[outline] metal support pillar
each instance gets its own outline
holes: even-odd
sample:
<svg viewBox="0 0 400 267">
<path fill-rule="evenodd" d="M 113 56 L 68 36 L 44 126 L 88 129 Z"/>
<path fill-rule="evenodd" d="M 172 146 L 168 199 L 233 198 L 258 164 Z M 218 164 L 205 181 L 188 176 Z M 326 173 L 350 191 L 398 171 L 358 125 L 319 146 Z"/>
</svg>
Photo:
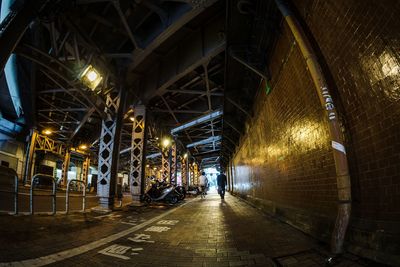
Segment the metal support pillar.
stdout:
<svg viewBox="0 0 400 267">
<path fill-rule="evenodd" d="M 195 162 L 194 167 L 194 176 L 195 184 L 198 185 L 199 183 L 199 175 L 200 177 L 199 171 L 199 167 L 197 163 L 198 162 Z"/>
<path fill-rule="evenodd" d="M 232 175 L 230 168 L 230 162 L 228 162 L 226 173 L 227 175 L 227 183 L 228 187 L 227 189 L 230 193 L 231 189 L 231 185 Z"/>
<path fill-rule="evenodd" d="M 173 185 L 177 185 L 177 151 L 176 142 L 173 142 L 172 146 L 171 147 L 171 157 L 170 162 L 171 162 L 170 166 L 171 178 L 171 184 Z"/>
<path fill-rule="evenodd" d="M 231 160 L 229 164 L 230 171 L 232 179 L 231 177 L 231 192 L 235 191 L 234 190 L 234 183 L 235 177 L 234 166 L 232 160 Z"/>
<path fill-rule="evenodd" d="M 132 200 L 139 201 L 141 197 L 144 193 L 145 187 L 145 133 L 146 111 L 145 106 L 137 106 L 134 110 L 134 117 L 132 131 L 131 153 L 130 170 L 130 187 L 132 196 Z"/>
<path fill-rule="evenodd" d="M 170 147 L 163 149 L 161 153 L 162 153 L 162 171 L 161 178 L 165 181 L 169 183 L 170 182 L 171 174 L 170 176 L 171 171 L 170 162 L 170 157 L 171 151 Z"/>
<path fill-rule="evenodd" d="M 83 163 L 82 168 L 82 180 L 85 186 L 86 188 L 88 183 L 88 178 L 90 163 L 90 158 L 88 157 L 86 157 Z"/>
<path fill-rule="evenodd" d="M 31 129 L 29 137 L 29 140 L 27 137 L 27 143 L 28 143 L 26 152 L 25 161 L 25 172 L 23 184 L 30 184 L 31 177 L 32 171 L 33 159 L 35 152 L 35 147 L 36 141 L 38 134 L 36 130 L 35 129 Z"/>
<path fill-rule="evenodd" d="M 188 187 L 188 169 L 187 162 L 188 164 L 187 156 L 185 159 L 185 156 L 182 156 L 181 159 L 181 173 L 182 187 L 183 185 L 186 189 L 187 191 Z"/>
<path fill-rule="evenodd" d="M 63 162 L 62 167 L 61 181 L 60 183 L 62 187 L 65 187 L 67 185 L 68 181 L 68 173 L 70 162 L 70 152 L 69 148 L 67 148 L 65 153 Z"/>
<path fill-rule="evenodd" d="M 193 185 L 191 186 L 195 185 L 194 169 L 194 163 L 192 164 L 191 165 L 188 161 L 189 167 L 189 174 L 190 178 L 189 176 L 190 185 Z"/>
<path fill-rule="evenodd" d="M 115 114 L 114 118 L 110 118 L 102 121 L 102 126 L 100 139 L 98 167 L 97 195 L 99 198 L 100 209 L 110 210 L 113 206 L 116 189 L 116 181 L 119 151 L 119 145 L 121 128 L 123 105 L 120 100 L 125 98 L 121 95 L 126 90 L 120 90 L 119 94 L 113 93 L 113 92 L 107 95 L 106 104 L 107 110 L 110 110 L 112 114 Z"/>
</svg>

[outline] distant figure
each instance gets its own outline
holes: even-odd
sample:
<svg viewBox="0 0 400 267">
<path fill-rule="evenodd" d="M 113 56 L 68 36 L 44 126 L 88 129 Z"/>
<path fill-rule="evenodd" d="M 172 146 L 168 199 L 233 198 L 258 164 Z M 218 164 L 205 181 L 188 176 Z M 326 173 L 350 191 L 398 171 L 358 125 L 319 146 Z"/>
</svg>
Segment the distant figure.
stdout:
<svg viewBox="0 0 400 267">
<path fill-rule="evenodd" d="M 199 178 L 199 185 L 201 189 L 200 188 L 201 192 L 201 198 L 205 198 L 206 192 L 206 188 L 208 184 L 208 180 L 206 176 L 205 177 L 205 172 L 202 172 L 200 177 Z"/>
<path fill-rule="evenodd" d="M 222 170 L 221 172 L 217 177 L 218 193 L 221 197 L 221 199 L 224 199 L 225 192 L 225 188 L 227 183 L 227 178 Z"/>
</svg>

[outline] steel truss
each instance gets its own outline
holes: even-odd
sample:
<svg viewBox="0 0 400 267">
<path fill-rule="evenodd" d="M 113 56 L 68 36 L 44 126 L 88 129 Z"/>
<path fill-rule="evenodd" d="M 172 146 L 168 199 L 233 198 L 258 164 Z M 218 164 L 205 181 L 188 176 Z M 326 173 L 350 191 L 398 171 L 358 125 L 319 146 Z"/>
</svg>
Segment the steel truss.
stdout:
<svg viewBox="0 0 400 267">
<path fill-rule="evenodd" d="M 66 151 L 63 162 L 62 167 L 61 181 L 60 183 L 64 188 L 67 183 L 68 177 L 68 173 L 70 161 L 70 158 L 71 154 L 69 149 L 66 149 Z"/>
<path fill-rule="evenodd" d="M 146 114 L 146 110 L 144 106 L 137 106 L 134 110 L 134 117 L 132 131 L 131 151 L 130 170 L 130 185 L 132 197 L 133 200 L 140 200 L 141 195 L 144 193 L 145 181 L 144 176 L 145 152 L 145 142 Z"/>
<path fill-rule="evenodd" d="M 171 148 L 166 148 L 162 150 L 162 171 L 161 178 L 165 181 L 169 183 L 170 182 L 171 174 L 170 158 L 171 154 Z"/>
<path fill-rule="evenodd" d="M 113 92 L 107 95 L 106 103 L 107 111 L 117 115 L 111 118 L 102 121 L 102 125 L 99 150 L 98 171 L 97 194 L 100 206 L 107 209 L 114 204 L 116 173 L 118 161 L 120 129 L 120 120 L 121 102 L 121 94 L 124 90 L 120 90 L 118 94 L 113 93 Z"/>
<path fill-rule="evenodd" d="M 189 179 L 188 178 L 188 159 L 183 156 L 181 156 L 181 176 L 182 186 L 183 186 L 187 189 L 189 184 L 188 183 Z"/>
<path fill-rule="evenodd" d="M 170 158 L 171 163 L 170 166 L 170 170 L 171 184 L 176 185 L 177 185 L 177 149 L 176 142 L 174 142 L 171 147 L 171 160 Z"/>
</svg>

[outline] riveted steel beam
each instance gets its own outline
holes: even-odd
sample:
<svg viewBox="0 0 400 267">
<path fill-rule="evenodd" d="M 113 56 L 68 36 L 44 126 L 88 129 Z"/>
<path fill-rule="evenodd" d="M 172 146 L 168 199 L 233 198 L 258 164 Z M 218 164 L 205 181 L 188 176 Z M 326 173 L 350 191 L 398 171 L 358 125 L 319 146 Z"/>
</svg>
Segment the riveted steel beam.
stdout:
<svg viewBox="0 0 400 267">
<path fill-rule="evenodd" d="M 187 145 L 186 147 L 189 148 L 202 145 L 216 142 L 221 140 L 221 136 L 212 136 L 206 139 L 195 142 Z"/>
<path fill-rule="evenodd" d="M 192 72 L 197 68 L 207 64 L 210 60 L 218 55 L 225 50 L 225 39 L 220 36 L 219 32 L 214 29 L 224 28 L 224 17 L 222 16 L 205 24 L 203 28 L 192 33 L 186 38 L 186 42 L 180 43 L 176 48 L 160 59 L 160 65 L 152 71 L 150 71 L 143 76 L 141 80 L 141 92 L 143 92 L 142 98 L 145 102 L 157 95 L 161 96 L 168 91 L 167 89 L 183 77 Z M 205 31 L 207 34 L 207 38 L 205 38 Z M 155 80 L 153 77 L 159 77 Z M 207 94 L 206 90 L 203 94 Z"/>
<path fill-rule="evenodd" d="M 171 134 L 175 134 L 181 131 L 192 127 L 203 123 L 220 117 L 222 116 L 222 110 L 217 110 L 199 117 L 191 121 L 185 123 L 178 127 L 171 129 Z"/>
<path fill-rule="evenodd" d="M 219 1 L 215 0 L 204 0 L 202 5 L 196 5 L 193 3 L 193 8 L 173 23 L 167 28 L 148 45 L 146 47 L 144 50 L 139 50 L 134 52 L 133 56 L 134 60 L 132 64 L 129 69 L 128 73 L 133 71 L 155 50 L 165 42 L 179 30 L 209 7 L 215 3 Z M 187 3 L 192 4 L 192 1 L 182 1 Z"/>
</svg>

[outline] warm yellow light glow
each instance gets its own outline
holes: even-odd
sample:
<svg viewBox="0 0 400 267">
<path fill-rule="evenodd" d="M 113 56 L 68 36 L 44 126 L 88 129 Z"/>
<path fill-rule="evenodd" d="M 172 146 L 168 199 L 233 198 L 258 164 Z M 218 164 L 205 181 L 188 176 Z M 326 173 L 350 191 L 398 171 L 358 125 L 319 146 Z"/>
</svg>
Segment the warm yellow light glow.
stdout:
<svg viewBox="0 0 400 267">
<path fill-rule="evenodd" d="M 86 74 L 87 79 L 91 82 L 93 82 L 97 79 L 98 75 L 95 71 L 91 70 Z"/>
<path fill-rule="evenodd" d="M 45 129 L 44 131 L 43 129 L 43 134 L 48 135 L 52 134 L 52 131 L 49 129 Z"/>
<path fill-rule="evenodd" d="M 159 140 L 159 138 L 157 137 L 154 139 Z"/>
<path fill-rule="evenodd" d="M 88 87 L 93 90 L 99 85 L 102 80 L 102 76 L 100 74 L 93 66 L 89 65 L 82 73 L 80 77 L 83 83 Z"/>
<path fill-rule="evenodd" d="M 135 121 L 135 119 L 132 115 L 129 119 L 133 122 Z"/>
<path fill-rule="evenodd" d="M 187 158 L 188 154 L 186 152 L 184 155 L 185 160 Z"/>
<path fill-rule="evenodd" d="M 153 170 L 157 170 L 156 166 L 155 168 L 154 166 Z"/>
<path fill-rule="evenodd" d="M 151 166 L 149 165 L 148 163 L 146 166 L 147 168 Z"/>
<path fill-rule="evenodd" d="M 87 149 L 87 145 L 83 144 L 79 146 L 79 149 L 83 150 Z"/>
<path fill-rule="evenodd" d="M 167 138 L 165 138 L 162 142 L 163 147 L 166 148 L 169 146 L 170 146 L 171 142 L 171 140 Z"/>
</svg>

